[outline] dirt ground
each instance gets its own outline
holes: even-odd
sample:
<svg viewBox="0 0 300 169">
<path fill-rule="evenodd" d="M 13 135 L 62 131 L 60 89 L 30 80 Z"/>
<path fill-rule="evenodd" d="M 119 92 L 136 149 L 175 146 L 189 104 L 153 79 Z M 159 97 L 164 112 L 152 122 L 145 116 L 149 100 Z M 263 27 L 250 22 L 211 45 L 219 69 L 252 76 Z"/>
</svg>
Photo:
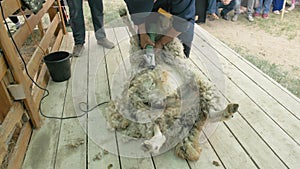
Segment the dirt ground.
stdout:
<svg viewBox="0 0 300 169">
<path fill-rule="evenodd" d="M 289 72 L 291 76 L 300 76 L 300 56 L 299 52 L 300 48 L 300 32 L 298 31 L 297 35 L 292 39 L 287 38 L 289 37 L 283 35 L 277 36 L 265 31 L 258 26 L 254 22 L 252 26 L 247 25 L 241 20 L 245 20 L 245 15 L 242 15 L 237 22 L 226 21 L 222 19 L 214 21 L 208 21 L 204 24 L 201 24 L 200 26 L 219 39 L 243 56 L 247 55 L 251 55 L 268 61 L 272 64 L 278 65 L 285 71 Z M 278 20 L 281 18 L 276 16 Z M 287 15 L 284 17 L 288 17 L 288 13 Z M 300 12 L 298 11 L 292 11 L 295 12 Z"/>
</svg>

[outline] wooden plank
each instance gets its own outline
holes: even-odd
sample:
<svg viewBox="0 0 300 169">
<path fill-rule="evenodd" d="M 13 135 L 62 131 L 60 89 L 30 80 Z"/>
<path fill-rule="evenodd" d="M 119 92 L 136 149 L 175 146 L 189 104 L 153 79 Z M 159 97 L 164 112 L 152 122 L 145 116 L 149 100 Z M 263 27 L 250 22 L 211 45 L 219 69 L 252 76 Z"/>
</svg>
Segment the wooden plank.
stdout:
<svg viewBox="0 0 300 169">
<path fill-rule="evenodd" d="M 24 83 L 27 79 L 25 79 L 24 74 L 23 74 L 18 61 L 18 55 L 16 50 L 9 38 L 7 33 L 3 33 L 1 34 L 0 35 L 0 44 L 2 47 L 5 56 L 8 63 L 9 64 L 16 83 L 20 84 Z M 34 111 L 34 103 L 32 97 L 31 99 L 31 94 L 29 88 L 24 88 L 24 92 L 26 96 L 26 98 L 24 102 L 26 106 L 29 111 L 29 114 L 34 127 L 39 128 L 40 126 L 40 117 L 37 111 Z M 0 32 L 6 32 L 6 28 L 4 26 L 3 22 L 0 22 Z"/>
<path fill-rule="evenodd" d="M 10 15 L 11 15 L 16 11 L 19 9 L 19 4 L 21 4 L 21 1 L 19 0 L 4 0 L 2 1 L 1 1 L 4 13 L 4 18 L 6 18 Z M 0 19 L 1 17 L 0 21 L 2 22 L 3 20 L 1 15 Z"/>
<path fill-rule="evenodd" d="M 147 153 L 144 153 L 140 145 L 135 145 L 138 143 L 134 143 L 132 144 L 131 142 L 125 143 L 122 139 L 122 134 L 118 133 L 117 132 L 117 137 L 119 150 L 121 158 L 122 164 L 122 168 L 133 168 L 154 169 L 155 167 L 152 161 L 151 155 Z M 121 75 L 120 79 L 117 81 L 124 81 L 128 78 L 127 75 L 130 68 L 129 65 L 125 64 L 126 60 L 128 63 L 129 59 L 128 54 L 129 54 L 130 46 L 129 40 L 129 35 L 125 27 L 121 27 L 117 28 L 114 28 L 113 34 L 114 33 L 116 38 L 112 39 L 116 45 L 115 47 L 117 51 L 108 53 L 107 58 L 116 57 L 120 60 L 117 62 L 121 64 L 117 65 L 119 66 L 118 70 L 120 75 Z"/>
<path fill-rule="evenodd" d="M 39 44 L 39 46 L 44 50 L 42 51 L 41 50 L 39 47 L 37 48 L 36 49 L 27 65 L 27 68 L 30 76 L 32 77 L 35 75 L 39 68 L 42 58 L 45 54 L 44 51 L 46 51 L 50 44 L 49 43 L 49 42 L 54 35 L 53 35 L 59 23 L 59 17 L 57 14 L 54 19 L 48 28 L 46 32 L 44 37 L 41 40 Z M 28 83 L 32 83 L 30 81 L 26 84 L 28 85 Z M 25 74 L 26 74 L 25 70 L 24 73 Z"/>
<path fill-rule="evenodd" d="M 59 10 L 59 14 L 61 19 L 61 24 L 64 35 L 65 34 L 67 33 L 64 19 L 62 18 L 64 18 L 62 9 L 61 2 L 60 0 L 55 1 L 57 2 Z"/>
<path fill-rule="evenodd" d="M 35 15 L 31 15 L 31 17 L 26 20 L 28 24 L 29 25 L 25 24 L 27 26 L 22 26 L 13 36 L 14 39 L 18 47 L 18 48 L 22 48 L 21 47 L 24 43 L 28 37 L 32 32 L 32 31 L 40 21 L 45 14 L 51 6 L 53 4 L 54 0 L 48 0 L 43 4 L 43 8 L 36 14 Z"/>
<path fill-rule="evenodd" d="M 0 81 L 0 101 L 1 99 L 0 106 L 0 123 L 2 123 L 4 119 L 7 114 L 13 103 L 12 99 L 11 99 L 6 87 L 5 83 L 2 81 Z"/>
<path fill-rule="evenodd" d="M 17 169 L 21 168 L 25 155 L 32 131 L 32 129 L 30 123 L 31 122 L 26 122 L 23 126 L 22 128 L 13 152 L 12 157 L 13 158 L 10 158 L 7 169 Z"/>
<path fill-rule="evenodd" d="M 273 120 L 291 137 L 299 144 L 300 142 L 300 134 L 298 131 L 300 126 L 299 125 L 299 121 L 300 119 L 296 117 L 292 114 L 286 109 L 285 102 L 281 102 L 285 105 L 278 104 L 278 103 L 275 98 L 271 96 L 267 93 L 262 88 L 257 86 L 256 80 L 254 84 L 251 79 L 249 79 L 247 75 L 242 72 L 233 70 L 240 70 L 234 65 L 232 65 L 226 72 L 227 76 L 234 80 L 235 82 L 239 84 L 239 86 L 243 91 L 245 93 L 262 109 L 264 113 L 265 113 Z M 294 107 L 300 107 L 300 103 L 295 103 Z M 228 60 L 222 57 L 225 63 Z M 207 50 L 202 50 L 203 52 L 207 52 Z M 298 110 L 294 113 L 298 113 L 299 111 Z M 235 72 L 239 72 L 240 73 L 235 73 Z"/>
<path fill-rule="evenodd" d="M 86 126 L 87 116 L 82 116 L 84 117 L 62 120 L 61 133 L 60 131 L 55 167 L 56 169 L 77 168 L 86 168 L 86 158 L 87 147 Z M 88 48 L 84 48 L 82 53 L 82 57 L 72 57 L 72 75 L 68 82 L 67 92 L 64 106 L 63 117 L 67 117 L 74 116 L 84 113 L 79 108 L 81 102 L 87 102 L 87 95 L 88 87 L 87 89 L 88 69 Z M 86 39 L 90 39 L 88 33 Z"/>
<path fill-rule="evenodd" d="M 215 152 L 207 137 L 204 134 L 202 130 L 202 132 L 200 136 L 200 145 L 202 150 L 201 153 L 199 160 L 194 162 L 188 161 L 190 168 L 194 169 L 203 168 L 225 168 L 223 165 L 223 164 Z M 209 137 L 211 132 L 210 130 L 215 130 L 218 125 L 216 124 L 207 124 L 203 130 L 205 131 L 207 131 L 206 133 Z M 193 49 L 192 47 L 192 50 L 190 54 L 190 58 L 195 58 L 198 56 L 197 55 Z M 191 70 L 199 72 L 198 67 L 194 66 L 191 62 Z"/>
<path fill-rule="evenodd" d="M 7 66 L 5 62 L 4 57 L 1 53 L 0 56 L 0 82 L 4 76 L 5 75 L 7 70 Z"/>
<path fill-rule="evenodd" d="M 43 123 L 43 127 L 38 130 L 34 130 L 26 155 L 23 165 L 23 169 L 35 169 L 40 168 L 47 169 L 51 169 L 55 167 L 56 153 L 61 125 L 61 121 L 59 120 L 44 118 Z M 63 112 L 63 108 L 65 96 L 65 94 L 67 87 L 67 81 L 58 83 L 51 81 L 49 81 L 47 89 L 50 91 L 50 95 L 43 101 L 42 108 L 43 113 L 52 116 L 61 117 Z M 62 42 L 61 49 L 65 51 L 71 51 L 73 42 L 72 43 L 72 38 L 70 35 L 66 35 Z"/>
<path fill-rule="evenodd" d="M 293 151 L 300 149 L 297 143 L 288 136 L 285 131 L 281 128 L 262 111 L 261 106 L 271 100 L 267 99 L 258 105 L 253 102 L 246 93 L 244 93 L 240 86 L 237 86 L 241 83 L 236 81 L 241 78 L 242 75 L 233 78 L 233 74 L 240 71 L 232 69 L 232 66 L 228 63 L 227 67 L 223 67 L 224 71 L 228 74 L 227 72 L 231 72 L 226 79 L 226 85 L 229 89 L 225 91 L 225 95 L 229 97 L 229 99 L 236 100 L 240 102 L 245 103 L 240 109 L 243 117 L 247 122 L 255 131 L 259 136 L 271 149 L 277 157 L 281 159 L 289 167 L 293 167 L 297 166 L 296 163 L 296 159 L 300 157 L 300 153 L 296 153 Z M 214 69 L 215 74 L 222 73 L 220 69 Z M 210 55 L 206 54 L 206 58 L 215 57 L 211 53 Z M 208 51 L 210 48 L 201 49 L 201 52 Z M 222 63 L 226 61 L 220 56 L 219 56 Z M 245 140 L 245 144 L 247 144 L 249 140 Z M 255 88 L 251 87 L 251 89 L 255 91 Z M 257 112 L 254 117 L 253 112 Z M 212 67 L 216 66 L 211 64 L 211 68 Z M 290 156 L 291 152 L 293 155 L 293 157 Z M 256 155 L 257 152 L 252 152 Z M 255 157 L 257 160 L 260 157 Z M 230 121 L 227 123 L 229 124 L 232 122 Z M 254 158 L 254 155 L 252 157 Z"/>
<path fill-rule="evenodd" d="M 234 115 L 234 118 L 227 122 L 226 123 L 234 134 L 236 138 L 245 149 L 245 150 L 251 157 L 259 167 L 264 168 L 275 168 L 280 166 L 281 169 L 286 167 L 268 146 L 253 129 L 249 126 L 248 122 L 244 120 L 242 116 L 238 112 L 238 114 Z M 198 57 L 192 57 L 191 60 L 203 70 L 206 70 L 200 65 L 203 64 L 209 67 L 213 67 L 198 50 L 194 47 L 192 51 L 198 53 Z M 244 106 L 241 101 L 241 99 L 238 89 L 228 89 L 229 82 L 225 81 L 226 85 L 225 91 L 228 91 L 229 94 L 235 92 L 235 97 L 230 97 L 230 101 L 240 103 L 241 106 Z M 241 111 L 241 114 L 246 113 L 243 111 Z M 217 74 L 220 72 L 213 71 Z M 221 155 L 220 157 L 222 160 L 223 158 Z"/>
<path fill-rule="evenodd" d="M 120 168 L 117 145 L 116 143 L 115 132 L 111 132 L 107 130 L 106 121 L 102 113 L 105 109 L 103 108 L 106 106 L 102 106 L 96 109 L 95 109 L 88 114 L 88 134 L 89 138 L 88 143 L 88 168 L 108 168 L 108 166 L 113 166 L 113 168 Z M 88 56 L 89 60 L 89 79 L 88 88 L 89 92 L 88 97 L 89 108 L 99 103 L 110 100 L 108 81 L 107 76 L 107 72 L 105 62 L 104 50 L 102 46 L 98 45 L 95 38 L 94 32 L 90 32 L 90 37 L 88 42 L 89 54 Z"/>
<path fill-rule="evenodd" d="M 2 164 L 4 159 L 8 152 L 7 147 L 7 145 L 5 144 L 0 144 L 0 167 Z"/>
<path fill-rule="evenodd" d="M 60 28 L 58 35 L 57 34 L 56 39 L 51 50 L 51 52 L 54 52 L 59 50 L 63 37 L 63 35 L 64 35 L 62 30 Z"/>
<path fill-rule="evenodd" d="M 8 113 L 5 119 L 0 128 L 0 143 L 2 144 L 6 144 L 8 137 L 10 136 L 14 129 L 16 125 L 21 119 L 22 116 L 24 112 L 22 105 L 18 102 L 15 102 Z"/>
<path fill-rule="evenodd" d="M 299 107 L 300 99 L 295 96 L 290 92 L 261 71 L 253 65 L 247 61 L 231 49 L 229 48 L 223 43 L 211 35 L 203 29 L 197 26 L 195 30 L 195 37 L 198 37 L 214 45 L 207 44 L 214 48 L 218 53 L 222 53 L 225 59 L 236 67 L 244 74 L 248 77 L 273 98 L 278 102 L 276 103 L 283 106 L 291 113 L 299 119 L 300 119 L 300 114 Z"/>
<path fill-rule="evenodd" d="M 50 76 L 49 74 L 46 66 L 44 62 L 43 64 L 40 71 L 38 78 L 36 82 L 41 86 L 39 87 L 46 88 L 47 84 L 49 80 Z M 34 94 L 32 94 L 34 102 L 39 103 L 41 99 L 42 98 L 45 91 L 39 88 L 35 85 L 34 84 L 34 89 L 33 87 L 32 92 Z M 40 104 L 36 104 L 35 109 L 38 109 L 39 105 Z"/>
<path fill-rule="evenodd" d="M 2 149 L 2 151 L 0 151 L 0 161 L 2 164 L 3 159 L 5 156 L 7 152 L 8 146 L 7 148 L 7 143 L 10 135 L 11 135 L 15 128 L 16 124 L 20 121 L 24 111 L 22 106 L 19 102 L 15 102 L 11 108 L 4 121 L 0 127 L 0 149 Z"/>
</svg>

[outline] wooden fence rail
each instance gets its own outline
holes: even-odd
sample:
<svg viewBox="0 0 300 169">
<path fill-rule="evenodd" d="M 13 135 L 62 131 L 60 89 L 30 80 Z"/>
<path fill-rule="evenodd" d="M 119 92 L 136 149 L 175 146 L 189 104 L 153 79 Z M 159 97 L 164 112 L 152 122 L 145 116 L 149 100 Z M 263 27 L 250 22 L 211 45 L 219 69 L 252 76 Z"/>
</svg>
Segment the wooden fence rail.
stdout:
<svg viewBox="0 0 300 169">
<path fill-rule="evenodd" d="M 59 0 L 46 0 L 42 8 L 38 13 L 30 15 L 22 26 L 13 33 L 13 38 L 17 46 L 14 45 L 6 27 L 3 17 L 6 19 L 20 9 L 21 0 L 3 0 L 1 3 L 3 10 L 4 16 L 0 12 L 0 47 L 1 51 L 0 56 L 0 168 L 9 168 L 16 169 L 21 167 L 33 128 L 41 128 L 41 119 L 39 113 L 39 103 L 45 91 L 38 88 L 29 78 L 24 68 L 26 67 L 30 76 L 42 87 L 46 87 L 49 77 L 47 69 L 42 58 L 47 54 L 58 50 L 60 46 L 63 36 L 66 32 L 65 25 Z M 40 39 L 35 46 L 34 52 L 30 55 L 29 60 L 26 65 L 22 65 L 17 48 L 20 49 L 25 46 L 25 42 L 30 38 L 34 39 L 32 34 L 38 29 L 40 35 Z M 44 22 L 48 18 L 48 23 Z M 16 98 L 16 93 L 19 97 Z"/>
</svg>

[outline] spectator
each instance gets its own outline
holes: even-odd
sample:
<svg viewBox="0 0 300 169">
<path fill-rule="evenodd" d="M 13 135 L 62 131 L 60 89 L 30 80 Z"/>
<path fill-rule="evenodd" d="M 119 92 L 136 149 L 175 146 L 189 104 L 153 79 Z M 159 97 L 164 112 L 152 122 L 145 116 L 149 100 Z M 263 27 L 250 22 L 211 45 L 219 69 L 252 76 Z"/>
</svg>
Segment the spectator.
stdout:
<svg viewBox="0 0 300 169">
<path fill-rule="evenodd" d="M 296 0 L 291 0 L 291 4 L 292 3 L 290 7 L 289 6 L 288 11 L 290 11 L 294 10 L 295 6 Z"/>
<path fill-rule="evenodd" d="M 255 21 L 254 20 L 254 18 L 252 17 L 254 5 L 255 4 L 255 0 L 248 0 L 247 5 L 247 19 L 251 22 Z"/>
<path fill-rule="evenodd" d="M 234 15 L 232 19 L 230 19 L 234 22 L 236 22 L 240 13 L 241 1 L 242 0 L 234 0 L 236 1 L 236 5 L 234 7 Z"/>
<path fill-rule="evenodd" d="M 80 56 L 85 42 L 85 26 L 83 12 L 83 0 L 67 0 L 67 3 L 69 7 L 70 20 L 70 24 L 73 32 L 73 36 L 75 43 L 73 50 L 73 56 Z M 90 0 L 88 1 L 91 12 L 95 35 L 98 44 L 106 48 L 110 49 L 114 47 L 114 44 L 107 39 L 106 36 L 104 29 L 103 18 L 103 4 L 102 0 Z"/>
<path fill-rule="evenodd" d="M 262 11 L 262 15 L 261 15 L 263 19 L 267 19 L 269 16 L 270 7 L 272 3 L 272 0 L 260 0 L 259 3 L 258 7 L 255 10 L 254 17 L 259 17 L 261 12 Z M 262 10 L 263 9 L 263 12 Z"/>
<path fill-rule="evenodd" d="M 281 10 L 282 10 L 283 6 L 284 0 L 273 0 L 272 5 L 273 3 L 273 9 L 272 10 L 274 14 L 279 15 Z"/>
<path fill-rule="evenodd" d="M 229 15 L 228 17 L 228 13 L 234 9 L 237 3 L 237 0 L 217 0 L 217 4 L 216 13 L 218 12 L 218 8 L 222 8 L 222 10 L 220 14 L 224 20 L 228 20 L 226 21 L 230 20 Z"/>
<path fill-rule="evenodd" d="M 210 21 L 214 20 L 218 20 L 219 18 L 217 14 L 216 15 L 217 5 L 216 7 L 217 1 L 215 0 L 208 0 L 208 6 L 207 8 L 208 18 Z"/>
<path fill-rule="evenodd" d="M 195 23 L 205 23 L 206 17 L 206 12 L 207 2 L 208 4 L 207 0 L 195 0 Z"/>
</svg>

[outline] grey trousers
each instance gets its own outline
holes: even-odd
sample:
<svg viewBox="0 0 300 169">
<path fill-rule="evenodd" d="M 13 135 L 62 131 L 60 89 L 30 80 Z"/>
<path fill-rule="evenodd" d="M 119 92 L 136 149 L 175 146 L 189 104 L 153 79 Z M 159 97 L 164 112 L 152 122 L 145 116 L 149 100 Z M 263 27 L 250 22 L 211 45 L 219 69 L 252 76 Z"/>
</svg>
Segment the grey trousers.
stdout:
<svg viewBox="0 0 300 169">
<path fill-rule="evenodd" d="M 252 15 L 252 14 L 254 10 L 254 8 L 253 10 L 254 6 L 255 0 L 247 0 L 247 15 Z M 237 4 L 234 11 L 235 14 L 240 14 L 240 10 L 241 2 L 243 0 L 236 0 L 240 2 L 238 3 Z"/>
<path fill-rule="evenodd" d="M 80 44 L 84 44 L 85 42 L 85 26 L 83 12 L 83 0 L 67 0 L 68 6 L 69 6 L 70 20 L 70 24 L 73 32 L 73 36 L 75 43 L 75 45 Z M 96 38 L 98 40 L 105 38 L 106 36 L 103 25 L 103 4 L 102 0 L 88 0 L 88 2 L 90 9 L 92 17 L 92 20 Z"/>
</svg>

